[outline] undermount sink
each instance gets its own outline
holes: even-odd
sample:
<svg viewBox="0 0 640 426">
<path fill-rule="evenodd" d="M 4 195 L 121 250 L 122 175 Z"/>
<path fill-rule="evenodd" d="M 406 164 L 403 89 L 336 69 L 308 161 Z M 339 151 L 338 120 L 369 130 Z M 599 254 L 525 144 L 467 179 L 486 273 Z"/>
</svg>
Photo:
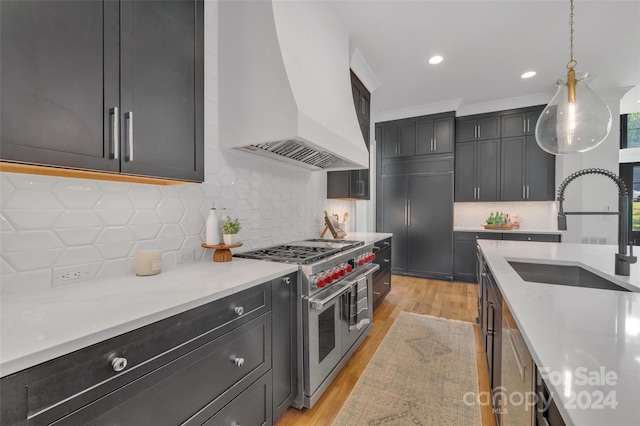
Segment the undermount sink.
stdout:
<svg viewBox="0 0 640 426">
<path fill-rule="evenodd" d="M 536 283 L 543 283 L 601 289 L 623 291 L 629 292 L 631 290 L 626 289 L 581 267 L 573 265 L 563 265 L 508 261 L 510 265 L 524 281 Z"/>
</svg>

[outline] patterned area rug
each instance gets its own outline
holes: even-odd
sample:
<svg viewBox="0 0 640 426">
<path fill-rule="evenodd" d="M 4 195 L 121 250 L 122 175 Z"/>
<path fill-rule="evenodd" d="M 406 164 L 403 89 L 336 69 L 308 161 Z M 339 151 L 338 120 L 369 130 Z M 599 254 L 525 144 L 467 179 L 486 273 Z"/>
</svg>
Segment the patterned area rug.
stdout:
<svg viewBox="0 0 640 426">
<path fill-rule="evenodd" d="M 395 321 L 352 391 L 333 424 L 335 426 L 378 425 L 393 426 L 398 425 L 481 426 L 480 407 L 476 404 L 466 404 L 464 396 L 469 392 L 473 392 L 466 400 L 473 402 L 478 393 L 478 383 L 473 325 L 466 322 L 456 321 L 405 312 L 401 312 Z"/>
</svg>

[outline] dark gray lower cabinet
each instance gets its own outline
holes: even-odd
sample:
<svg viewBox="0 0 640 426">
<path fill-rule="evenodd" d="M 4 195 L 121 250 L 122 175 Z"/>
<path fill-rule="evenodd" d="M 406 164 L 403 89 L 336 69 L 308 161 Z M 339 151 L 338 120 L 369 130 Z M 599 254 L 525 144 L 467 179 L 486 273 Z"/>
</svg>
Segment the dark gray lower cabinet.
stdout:
<svg viewBox="0 0 640 426">
<path fill-rule="evenodd" d="M 273 324 L 272 343 L 273 359 L 272 357 L 273 385 L 272 397 L 273 405 L 273 421 L 277 420 L 291 404 L 297 394 L 297 333 L 298 298 L 299 292 L 297 287 L 296 272 L 285 277 L 272 280 L 272 318 Z M 238 422 L 238 424 L 259 424 L 254 422 Z"/>
<path fill-rule="evenodd" d="M 454 232 L 454 278 L 456 281 L 473 282 L 477 282 L 476 249 L 476 243 L 478 239 L 497 240 L 528 241 L 539 242 L 561 242 L 561 234 L 543 234 L 484 232 Z"/>
<path fill-rule="evenodd" d="M 272 424 L 274 408 L 279 414 L 291 400 L 295 389 L 295 329 L 296 305 L 292 300 L 297 289 L 296 274 L 260 285 L 124 334 L 0 379 L 0 416 L 2 425 L 177 425 L 221 424 L 218 420 L 233 419 L 240 424 Z M 118 372 L 113 366 L 118 359 L 127 359 L 127 367 Z"/>
<path fill-rule="evenodd" d="M 432 159 L 408 160 L 396 159 L 382 161 L 382 167 L 377 204 L 378 218 L 377 228 L 379 232 L 393 233 L 392 273 L 451 280 L 453 277 L 453 157 L 441 157 Z"/>
<path fill-rule="evenodd" d="M 456 281 L 473 282 L 477 282 L 476 271 L 476 247 L 478 239 L 485 239 L 502 240 L 501 233 L 494 233 L 480 232 L 476 233 L 464 232 L 454 232 L 454 278 Z"/>
<path fill-rule="evenodd" d="M 486 319 L 485 338 L 485 344 L 486 356 L 489 373 L 490 388 L 492 395 L 493 408 L 500 407 L 496 398 L 499 397 L 501 382 L 501 366 L 502 334 L 502 295 L 489 269 L 487 268 L 483 277 L 483 284 L 485 292 L 485 304 L 484 315 Z M 499 425 L 499 410 L 494 410 L 497 425 Z"/>
<path fill-rule="evenodd" d="M 392 245 L 391 238 L 390 238 L 374 243 L 374 252 L 376 255 L 374 262 L 380 266 L 380 269 L 373 273 L 373 302 L 374 308 L 380 303 L 391 289 L 391 271 Z"/>
</svg>

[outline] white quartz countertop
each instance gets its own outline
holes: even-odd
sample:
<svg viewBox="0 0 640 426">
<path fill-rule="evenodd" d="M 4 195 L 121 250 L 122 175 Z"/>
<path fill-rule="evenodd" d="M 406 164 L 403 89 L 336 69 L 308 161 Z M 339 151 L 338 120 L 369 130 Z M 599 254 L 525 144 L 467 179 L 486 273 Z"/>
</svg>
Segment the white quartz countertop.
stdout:
<svg viewBox="0 0 640 426">
<path fill-rule="evenodd" d="M 618 249 L 614 246 L 479 240 L 479 244 L 491 271 L 539 369 L 547 369 L 547 384 L 567 425 L 627 426 L 640 425 L 640 292 L 640 263 L 632 264 L 630 277 L 614 276 L 614 254 Z M 525 282 L 509 265 L 508 260 L 514 261 L 579 265 L 634 292 L 627 292 Z M 636 247 L 634 251 L 640 254 L 640 248 Z"/>
<path fill-rule="evenodd" d="M 557 235 L 562 235 L 563 231 L 556 230 L 540 229 L 505 229 L 501 230 L 491 229 L 486 229 L 480 226 L 476 227 L 458 227 L 454 228 L 454 232 L 476 232 L 499 233 L 513 233 L 534 234 Z"/>
<path fill-rule="evenodd" d="M 122 276 L 54 288 L 46 292 L 10 295 L 3 295 L 0 302 L 0 376 L 4 376 L 113 337 L 232 294 L 298 270 L 298 265 L 234 258 L 232 262 L 215 263 L 210 260 L 181 265 L 169 271 L 153 276 Z"/>
<path fill-rule="evenodd" d="M 365 244 L 373 243 L 384 240 L 384 239 L 392 237 L 392 233 L 377 233 L 355 232 L 351 232 L 346 235 L 345 239 L 350 240 L 360 240 L 365 242 Z"/>
</svg>

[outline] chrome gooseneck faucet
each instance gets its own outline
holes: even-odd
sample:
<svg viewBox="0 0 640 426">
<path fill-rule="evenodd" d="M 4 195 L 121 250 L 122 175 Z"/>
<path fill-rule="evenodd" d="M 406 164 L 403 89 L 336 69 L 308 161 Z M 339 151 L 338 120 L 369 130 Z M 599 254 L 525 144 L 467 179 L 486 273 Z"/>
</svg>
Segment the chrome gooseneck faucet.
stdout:
<svg viewBox="0 0 640 426">
<path fill-rule="evenodd" d="M 628 228 L 629 212 L 629 205 L 628 192 L 624 183 L 618 176 L 607 170 L 595 168 L 588 168 L 576 172 L 567 177 L 561 184 L 558 190 L 557 201 L 559 202 L 558 221 L 558 230 L 567 230 L 567 224 L 566 215 L 618 215 L 618 251 L 620 252 L 615 254 L 615 275 L 630 276 L 630 264 L 636 263 L 637 259 L 633 254 L 633 247 L 629 242 Z M 619 193 L 618 212 L 564 212 L 563 207 L 564 193 L 569 183 L 583 175 L 596 174 L 605 176 L 611 179 L 617 184 Z M 627 255 L 627 247 L 629 247 L 629 255 Z"/>
</svg>

